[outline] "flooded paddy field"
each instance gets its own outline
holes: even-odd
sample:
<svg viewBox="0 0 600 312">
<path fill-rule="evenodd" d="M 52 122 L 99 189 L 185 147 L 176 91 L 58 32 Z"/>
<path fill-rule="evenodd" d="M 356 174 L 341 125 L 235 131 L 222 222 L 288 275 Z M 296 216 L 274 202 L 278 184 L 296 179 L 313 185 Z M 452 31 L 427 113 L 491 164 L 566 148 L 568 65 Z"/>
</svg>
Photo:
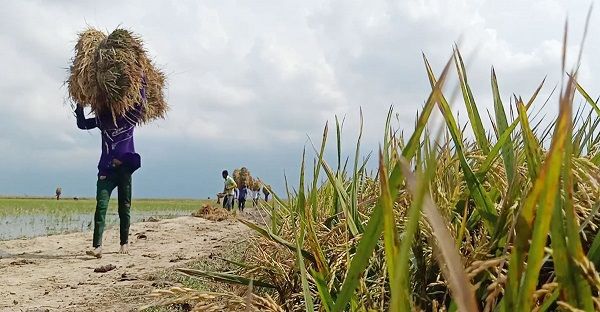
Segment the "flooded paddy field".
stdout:
<svg viewBox="0 0 600 312">
<path fill-rule="evenodd" d="M 95 199 L 63 199 L 59 200 L 47 198 L 0 198 L 0 240 L 6 240 L 85 231 L 92 230 L 95 207 Z M 131 223 L 152 219 L 163 219 L 189 215 L 203 205 L 211 200 L 202 200 L 180 199 L 175 200 L 167 199 L 140 199 L 132 201 Z M 107 226 L 118 224 L 117 201 L 114 197 L 110 203 L 106 218 Z"/>
</svg>

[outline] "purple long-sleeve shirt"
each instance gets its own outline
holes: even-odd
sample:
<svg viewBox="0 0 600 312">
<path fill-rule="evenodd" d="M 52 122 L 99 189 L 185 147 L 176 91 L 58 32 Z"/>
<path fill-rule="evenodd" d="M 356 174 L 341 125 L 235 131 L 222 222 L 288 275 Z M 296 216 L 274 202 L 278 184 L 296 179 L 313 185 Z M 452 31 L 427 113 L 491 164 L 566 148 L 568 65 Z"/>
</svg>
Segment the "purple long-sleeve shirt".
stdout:
<svg viewBox="0 0 600 312">
<path fill-rule="evenodd" d="M 139 105 L 135 110 L 128 112 L 125 116 L 121 116 L 114 120 L 110 114 L 102 116 L 97 116 L 93 118 L 85 118 L 82 106 L 77 106 L 75 112 L 77 119 L 77 125 L 79 129 L 87 130 L 97 128 L 101 131 L 102 143 L 102 150 L 98 166 L 98 176 L 108 176 L 114 173 L 115 167 L 112 160 L 116 159 L 122 162 L 121 166 L 124 166 L 132 173 L 141 167 L 141 157 L 135 151 L 133 135 L 135 127 L 142 113 L 142 105 Z"/>
</svg>

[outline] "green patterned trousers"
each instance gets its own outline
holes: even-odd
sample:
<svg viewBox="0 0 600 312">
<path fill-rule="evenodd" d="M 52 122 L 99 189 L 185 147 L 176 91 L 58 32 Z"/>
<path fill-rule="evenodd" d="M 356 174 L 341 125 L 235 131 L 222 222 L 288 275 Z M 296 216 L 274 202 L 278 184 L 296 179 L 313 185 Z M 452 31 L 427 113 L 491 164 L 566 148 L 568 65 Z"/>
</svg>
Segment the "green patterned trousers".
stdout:
<svg viewBox="0 0 600 312">
<path fill-rule="evenodd" d="M 120 245 L 127 244 L 129 235 L 132 181 L 131 173 L 125 168 L 121 167 L 117 167 L 114 174 L 104 177 L 98 177 L 96 199 L 97 203 L 94 218 L 93 248 L 98 247 L 102 245 L 102 238 L 105 226 L 105 219 L 112 191 L 117 187 L 118 195 L 118 212 L 120 223 Z"/>
</svg>

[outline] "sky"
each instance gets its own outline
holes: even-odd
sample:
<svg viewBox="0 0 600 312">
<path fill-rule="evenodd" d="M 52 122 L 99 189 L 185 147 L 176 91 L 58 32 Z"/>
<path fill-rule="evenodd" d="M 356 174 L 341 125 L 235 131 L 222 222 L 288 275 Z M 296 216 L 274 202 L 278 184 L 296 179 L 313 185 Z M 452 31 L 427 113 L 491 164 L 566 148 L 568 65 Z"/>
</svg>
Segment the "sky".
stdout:
<svg viewBox="0 0 600 312">
<path fill-rule="evenodd" d="M 569 20 L 568 61 L 572 66 L 579 49 L 589 5 L 588 1 L 518 0 L 496 1 L 469 0 L 341 1 L 270 1 L 185 1 L 68 1 L 0 0 L 0 124 L 0 195 L 51 196 L 58 185 L 66 196 L 94 196 L 101 135 L 97 130 L 83 131 L 77 129 L 64 85 L 78 32 L 89 26 L 108 31 L 123 26 L 141 35 L 150 54 L 168 76 L 167 99 L 171 107 L 167 118 L 136 129 L 136 150 L 142 155 L 142 168 L 134 174 L 134 197 L 171 197 L 202 198 L 213 196 L 222 189 L 221 170 L 245 167 L 279 191 L 283 191 L 284 173 L 292 184 L 296 184 L 303 148 L 307 148 L 307 157 L 314 157 L 311 141 L 318 145 L 326 121 L 331 126 L 337 116 L 344 121 L 344 155 L 352 154 L 359 127 L 360 108 L 364 114 L 363 154 L 376 150 L 381 139 L 387 110 L 393 105 L 398 126 L 409 131 L 430 90 L 422 59 L 424 53 L 438 74 L 451 55 L 453 45 L 458 44 L 466 61 L 469 78 L 480 113 L 491 107 L 490 68 L 495 67 L 504 104 L 509 110 L 511 94 L 528 98 L 545 76 L 547 81 L 540 97 L 544 99 L 561 80 L 561 49 L 565 19 Z M 595 59 L 600 49 L 600 17 L 593 12 L 578 80 L 594 98 L 600 93 L 600 63 Z M 464 122 L 466 118 L 461 100 L 458 96 L 452 103 Z M 544 113 L 554 114 L 557 101 L 554 96 Z"/>
</svg>

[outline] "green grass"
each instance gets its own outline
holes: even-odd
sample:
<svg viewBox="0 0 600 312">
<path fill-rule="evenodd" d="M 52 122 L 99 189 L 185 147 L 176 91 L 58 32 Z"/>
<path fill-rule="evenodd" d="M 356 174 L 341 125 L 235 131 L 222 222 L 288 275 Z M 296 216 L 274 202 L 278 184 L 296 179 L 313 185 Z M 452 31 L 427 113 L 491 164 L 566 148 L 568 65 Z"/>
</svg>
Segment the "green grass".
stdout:
<svg viewBox="0 0 600 312">
<path fill-rule="evenodd" d="M 0 198 L 0 240 L 7 239 L 23 238 L 83 231 L 91 229 L 96 203 L 94 199 L 85 199 L 75 200 L 66 198 L 59 200 L 48 198 L 6 198 Z M 174 199 L 133 199 L 131 212 L 132 222 L 138 222 L 150 217 L 167 218 L 188 215 L 197 210 L 204 204 L 214 204 L 214 201 L 208 200 Z M 117 210 L 118 200 L 114 197 L 110 202 L 106 220 L 108 227 L 118 223 Z"/>
<path fill-rule="evenodd" d="M 28 215 L 36 214 L 40 215 L 60 215 L 80 213 L 93 213 L 95 209 L 95 199 L 83 199 L 75 200 L 67 198 L 58 201 L 54 199 L 46 198 L 0 198 L 0 218 L 5 216 Z M 132 204 L 132 210 L 141 212 L 164 211 L 187 211 L 191 212 L 196 210 L 204 204 L 209 203 L 214 204 L 214 200 L 171 199 L 170 199 L 133 199 Z M 113 197 L 110 202 L 109 211 L 116 211 L 117 204 L 117 200 Z"/>
</svg>

